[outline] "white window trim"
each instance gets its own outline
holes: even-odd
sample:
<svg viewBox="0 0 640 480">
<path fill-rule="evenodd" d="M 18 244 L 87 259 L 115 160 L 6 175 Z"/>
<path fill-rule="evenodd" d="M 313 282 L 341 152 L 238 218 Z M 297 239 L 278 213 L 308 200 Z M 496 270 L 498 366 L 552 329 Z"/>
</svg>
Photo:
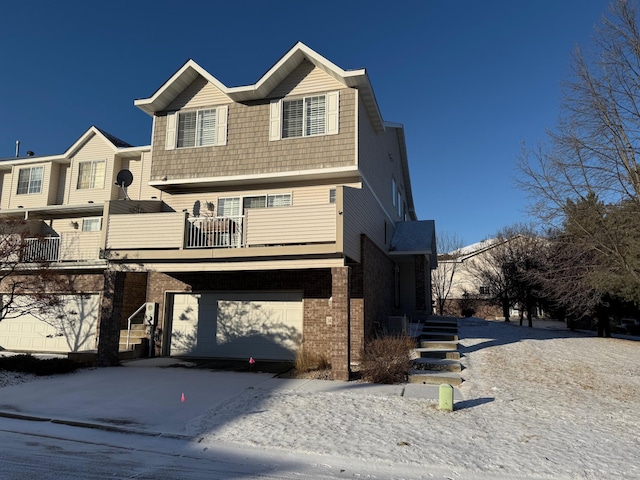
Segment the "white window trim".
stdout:
<svg viewBox="0 0 640 480">
<path fill-rule="evenodd" d="M 227 145 L 228 106 L 227 104 L 222 106 L 212 107 L 169 112 L 167 112 L 165 146 L 165 150 L 172 150 L 177 149 L 181 150 L 187 148 L 202 148 Z M 180 113 L 196 112 L 196 117 L 198 112 L 206 110 L 216 110 L 216 115 L 214 141 L 213 145 L 196 145 L 188 147 L 177 147 L 178 133 L 178 122 Z M 198 135 L 196 130 L 196 140 Z"/>
<path fill-rule="evenodd" d="M 41 194 L 44 186 L 45 168 L 43 164 L 39 166 L 35 166 L 20 168 L 18 170 L 16 190 L 16 195 Z M 41 170 L 42 174 L 40 179 L 40 183 L 39 187 L 37 191 L 32 191 L 32 172 L 37 169 Z M 20 192 L 20 172 L 29 170 L 29 176 L 26 185 L 27 186 L 26 191 Z"/>
<path fill-rule="evenodd" d="M 102 230 L 102 218 L 100 217 L 88 217 L 82 219 L 82 224 L 81 231 L 84 232 L 98 232 Z M 99 228 L 95 230 L 93 229 L 87 229 L 86 230 L 85 225 L 89 225 L 97 221 Z"/>
<path fill-rule="evenodd" d="M 103 189 L 105 184 L 106 174 L 106 160 L 90 160 L 78 162 L 78 177 L 76 183 L 76 190 Z M 89 186 L 85 187 L 80 187 L 81 175 L 81 166 L 90 164 L 90 173 Z M 101 163 L 104 164 L 104 169 L 101 186 L 96 184 L 96 166 Z"/>
<path fill-rule="evenodd" d="M 239 215 L 241 216 L 244 215 L 244 198 L 261 197 L 265 197 L 265 207 L 257 207 L 260 208 L 279 208 L 288 207 L 293 205 L 293 196 L 291 192 L 284 192 L 282 193 L 277 193 L 254 195 L 247 195 L 227 197 L 219 197 L 217 200 L 217 210 L 219 213 L 220 207 L 220 200 L 231 200 L 238 199 L 239 205 L 241 211 Z M 289 196 L 289 205 L 269 206 L 269 199 L 277 196 Z M 233 215 L 225 215 L 228 216 L 235 216 Z"/>
<path fill-rule="evenodd" d="M 339 91 L 332 92 L 321 93 L 299 97 L 295 97 L 283 99 L 272 100 L 270 104 L 269 141 L 286 140 L 293 140 L 321 136 L 339 134 Z M 325 132 L 320 134 L 305 135 L 305 128 L 303 125 L 303 132 L 302 136 L 282 138 L 283 116 L 283 102 L 312 98 L 310 97 L 325 96 Z M 303 111 L 304 119 L 306 116 Z"/>
</svg>

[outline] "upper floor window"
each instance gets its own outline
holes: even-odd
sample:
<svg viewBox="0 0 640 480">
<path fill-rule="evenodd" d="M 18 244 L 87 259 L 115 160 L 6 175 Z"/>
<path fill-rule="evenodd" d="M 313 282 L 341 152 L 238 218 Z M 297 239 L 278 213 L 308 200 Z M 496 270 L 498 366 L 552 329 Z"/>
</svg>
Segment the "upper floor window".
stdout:
<svg viewBox="0 0 640 480">
<path fill-rule="evenodd" d="M 270 140 L 277 140 L 285 138 L 294 138 L 312 136 L 338 134 L 338 128 L 339 92 L 329 92 L 329 93 L 294 99 L 279 99 L 271 102 L 270 121 Z"/>
<path fill-rule="evenodd" d="M 44 166 L 37 166 L 39 167 L 20 168 L 18 176 L 17 194 L 39 194 L 42 190 L 44 171 Z"/>
<path fill-rule="evenodd" d="M 479 289 L 479 294 L 482 295 L 490 295 L 491 293 L 491 288 L 488 286 L 480 286 Z"/>
<path fill-rule="evenodd" d="M 167 119 L 165 149 L 169 150 L 179 148 L 226 145 L 227 139 L 227 124 L 228 106 L 219 106 L 219 107 L 197 110 L 181 112 L 172 112 L 167 114 Z"/>
<path fill-rule="evenodd" d="M 321 135 L 325 133 L 326 121 L 326 99 L 325 95 L 319 95 L 295 100 L 283 101 L 282 132 L 282 138 L 288 138 L 317 135 Z"/>
<path fill-rule="evenodd" d="M 177 148 L 200 146 L 214 145 L 215 141 L 216 109 L 203 110 L 180 113 L 179 116 L 177 138 Z"/>
<path fill-rule="evenodd" d="M 87 161 L 79 163 L 78 179 L 77 184 L 77 189 L 85 189 L 104 188 L 106 164 L 105 160 L 98 160 L 94 161 Z"/>
</svg>

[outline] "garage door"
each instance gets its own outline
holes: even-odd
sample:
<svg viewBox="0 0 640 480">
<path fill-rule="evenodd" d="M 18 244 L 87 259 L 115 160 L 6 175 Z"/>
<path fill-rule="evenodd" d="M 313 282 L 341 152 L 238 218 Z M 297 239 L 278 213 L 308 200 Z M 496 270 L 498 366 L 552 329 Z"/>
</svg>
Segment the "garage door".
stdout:
<svg viewBox="0 0 640 480">
<path fill-rule="evenodd" d="M 194 294 L 174 294 L 171 310 L 172 324 L 170 346 L 170 355 L 230 358 L 248 358 L 280 360 L 285 359 L 293 359 L 302 339 L 302 294 L 287 292 L 251 292 L 226 293 L 207 292 Z"/>
<path fill-rule="evenodd" d="M 67 295 L 62 297 L 63 301 L 61 305 L 41 318 L 28 314 L 12 319 L 6 319 L 0 322 L 0 349 L 31 352 L 49 352 L 64 353 L 72 351 L 89 350 L 96 348 L 96 337 L 97 333 L 99 297 L 98 293 L 88 295 Z"/>
</svg>

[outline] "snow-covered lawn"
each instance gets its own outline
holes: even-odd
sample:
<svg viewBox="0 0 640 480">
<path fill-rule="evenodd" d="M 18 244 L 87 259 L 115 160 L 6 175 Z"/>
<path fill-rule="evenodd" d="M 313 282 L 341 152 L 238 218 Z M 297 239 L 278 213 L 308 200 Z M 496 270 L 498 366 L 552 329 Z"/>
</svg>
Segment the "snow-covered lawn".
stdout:
<svg viewBox="0 0 640 480">
<path fill-rule="evenodd" d="M 443 466 L 470 471 L 585 479 L 640 478 L 640 343 L 628 340 L 596 338 L 587 333 L 570 333 L 558 322 L 548 323 L 563 330 L 531 329 L 515 325 L 471 319 L 460 321 L 461 349 L 465 353 L 462 390 L 466 400 L 458 403 L 453 413 L 439 412 L 434 403 L 400 397 L 355 396 L 351 394 L 247 391 L 192 422 L 189 429 L 201 432 L 206 442 L 228 442 L 376 461 Z"/>
<path fill-rule="evenodd" d="M 461 387 L 465 400 L 458 402 L 452 413 L 440 412 L 435 402 L 399 396 L 372 395 L 361 389 L 350 388 L 343 391 L 311 391 L 250 387 L 212 407 L 208 412 L 188 420 L 185 431 L 195 436 L 194 448 L 225 445 L 248 451 L 259 449 L 281 450 L 283 454 L 308 453 L 326 456 L 329 462 L 345 464 L 396 465 L 400 477 L 404 466 L 424 466 L 424 478 L 429 478 L 430 466 L 466 474 L 456 478 L 495 477 L 526 476 L 560 479 L 640 479 L 640 342 L 631 338 L 599 339 L 588 332 L 571 333 L 559 322 L 538 322 L 535 329 L 494 321 L 467 319 L 459 321 L 465 381 Z M 0 375 L 0 387 L 8 381 Z"/>
</svg>

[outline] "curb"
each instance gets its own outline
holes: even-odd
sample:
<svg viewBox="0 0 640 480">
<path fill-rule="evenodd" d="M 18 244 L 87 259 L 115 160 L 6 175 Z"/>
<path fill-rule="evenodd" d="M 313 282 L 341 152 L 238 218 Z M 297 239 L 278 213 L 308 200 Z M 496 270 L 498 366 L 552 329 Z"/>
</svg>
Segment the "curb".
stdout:
<svg viewBox="0 0 640 480">
<path fill-rule="evenodd" d="M 190 440 L 194 438 L 193 436 L 171 433 L 167 433 L 115 426 L 97 423 L 42 417 L 20 414 L 9 412 L 0 411 L 0 418 L 6 418 L 29 421 L 40 422 L 49 422 L 55 424 L 106 431 L 110 432 L 139 435 L 153 437 L 158 437 L 183 440 Z"/>
</svg>

